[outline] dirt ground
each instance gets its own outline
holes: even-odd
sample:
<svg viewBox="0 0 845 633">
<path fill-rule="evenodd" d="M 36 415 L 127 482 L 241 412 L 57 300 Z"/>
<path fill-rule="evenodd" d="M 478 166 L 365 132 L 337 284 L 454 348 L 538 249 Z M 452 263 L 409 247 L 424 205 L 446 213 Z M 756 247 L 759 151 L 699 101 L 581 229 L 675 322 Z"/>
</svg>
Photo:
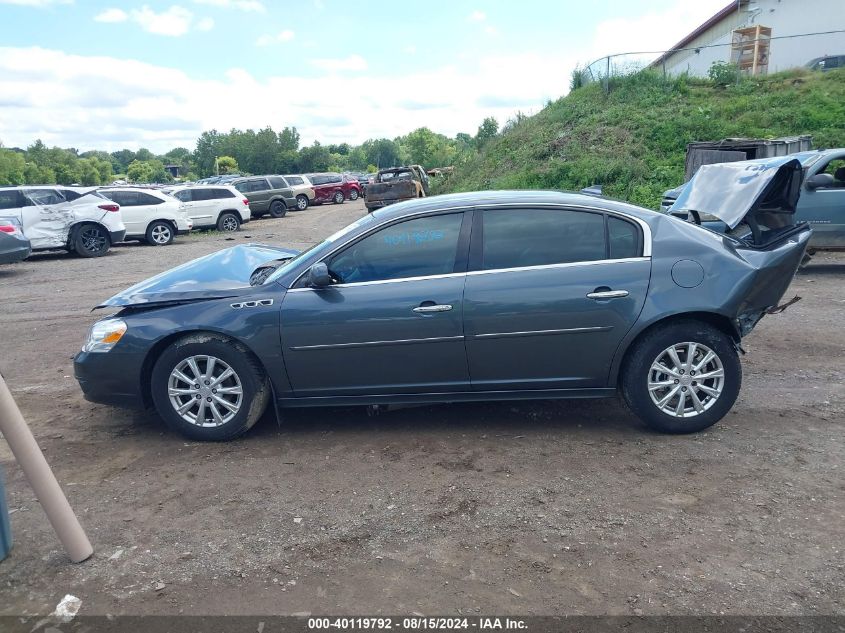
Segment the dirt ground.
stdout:
<svg viewBox="0 0 845 633">
<path fill-rule="evenodd" d="M 120 245 L 103 259 L 87 260 L 60 254 L 37 255 L 25 263 L 0 268 L 0 368 L 96 548 L 95 557 L 80 565 L 70 564 L 7 446 L 0 441 L 0 462 L 6 474 L 15 547 L 0 567 L 0 615 L 49 614 L 67 592 L 82 598 L 81 614 L 521 614 L 845 614 L 845 344 L 845 255 L 821 255 L 795 279 L 790 292 L 804 298 L 781 315 L 767 317 L 745 342 L 743 393 L 730 416 L 705 433 L 678 437 L 648 433 L 616 400 L 477 404 L 407 408 L 372 417 L 356 409 L 293 410 L 280 428 L 269 415 L 241 440 L 225 444 L 190 443 L 168 432 L 155 414 L 114 409 L 85 402 L 72 375 L 72 359 L 96 315 L 90 307 L 127 286 L 181 262 L 248 240 L 303 248 L 365 213 L 361 202 L 326 206 L 248 224 L 231 242 L 219 234 L 191 235 L 166 248 Z"/>
</svg>

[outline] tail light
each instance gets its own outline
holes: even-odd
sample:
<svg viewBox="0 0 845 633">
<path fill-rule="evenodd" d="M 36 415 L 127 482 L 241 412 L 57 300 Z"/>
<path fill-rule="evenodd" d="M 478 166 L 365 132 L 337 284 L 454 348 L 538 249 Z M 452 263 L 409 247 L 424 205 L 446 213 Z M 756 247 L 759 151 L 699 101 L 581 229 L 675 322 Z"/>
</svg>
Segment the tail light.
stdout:
<svg viewBox="0 0 845 633">
<path fill-rule="evenodd" d="M 120 210 L 120 206 L 116 204 L 102 204 L 97 206 L 99 208 L 109 212 L 117 212 Z"/>
<path fill-rule="evenodd" d="M 7 224 L 0 224 L 0 232 L 1 232 L 9 234 L 13 234 L 17 232 L 17 228 L 13 225 Z"/>
<path fill-rule="evenodd" d="M 243 204 L 246 206 L 250 205 L 249 204 L 249 200 L 245 198 L 243 200 Z"/>
</svg>

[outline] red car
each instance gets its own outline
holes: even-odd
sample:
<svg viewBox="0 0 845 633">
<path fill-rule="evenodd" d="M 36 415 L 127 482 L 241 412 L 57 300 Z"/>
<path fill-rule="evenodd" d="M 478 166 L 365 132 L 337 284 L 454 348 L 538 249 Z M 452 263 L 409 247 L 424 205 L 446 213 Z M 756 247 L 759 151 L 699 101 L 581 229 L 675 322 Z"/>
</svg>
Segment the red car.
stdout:
<svg viewBox="0 0 845 633">
<path fill-rule="evenodd" d="M 314 204 L 318 204 L 326 202 L 333 202 L 336 204 L 341 204 L 347 199 L 354 201 L 362 196 L 362 190 L 357 180 L 350 178 L 342 174 L 334 173 L 319 173 L 317 174 L 307 174 L 307 178 L 310 182 L 315 193 Z"/>
</svg>

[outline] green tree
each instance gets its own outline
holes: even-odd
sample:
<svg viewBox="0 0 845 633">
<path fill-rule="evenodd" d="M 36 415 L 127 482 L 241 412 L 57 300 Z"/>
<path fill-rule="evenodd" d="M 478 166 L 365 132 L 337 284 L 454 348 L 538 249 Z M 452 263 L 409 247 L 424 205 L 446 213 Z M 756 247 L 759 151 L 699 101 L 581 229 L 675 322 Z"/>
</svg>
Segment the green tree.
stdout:
<svg viewBox="0 0 845 633">
<path fill-rule="evenodd" d="M 217 161 L 219 173 L 221 175 L 236 173 L 239 171 L 238 163 L 236 159 L 230 156 L 220 156 Z"/>
<path fill-rule="evenodd" d="M 0 185 L 17 185 L 26 184 L 25 177 L 25 169 L 26 165 L 24 157 L 20 152 L 4 149 L 0 149 Z"/>
<path fill-rule="evenodd" d="M 475 142 L 478 149 L 481 150 L 498 132 L 498 123 L 496 119 L 492 117 L 486 117 L 479 127 L 475 138 Z"/>
<path fill-rule="evenodd" d="M 401 163 L 400 158 L 401 151 L 399 146 L 396 142 L 383 138 L 381 139 L 371 139 L 364 142 L 361 147 L 365 154 L 367 163 L 374 165 L 379 169 L 397 166 Z"/>
<path fill-rule="evenodd" d="M 299 171 L 303 173 L 318 172 L 328 171 L 331 160 L 330 152 L 316 140 L 312 146 L 302 148 L 299 153 L 298 164 Z"/>
</svg>

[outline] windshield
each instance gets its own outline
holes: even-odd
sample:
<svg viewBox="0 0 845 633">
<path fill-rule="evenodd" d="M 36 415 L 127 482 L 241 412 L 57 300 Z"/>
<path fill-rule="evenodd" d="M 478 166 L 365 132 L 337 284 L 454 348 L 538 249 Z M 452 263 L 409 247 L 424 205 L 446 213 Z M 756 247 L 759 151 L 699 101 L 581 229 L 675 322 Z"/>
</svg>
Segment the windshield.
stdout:
<svg viewBox="0 0 845 633">
<path fill-rule="evenodd" d="M 301 252 L 287 261 L 269 276 L 264 283 L 268 284 L 273 282 L 289 272 L 306 256 L 318 254 L 327 250 L 336 242 L 340 240 L 360 227 L 373 222 L 374 218 L 370 213 L 342 229 L 333 234 L 321 242 Z"/>
</svg>

